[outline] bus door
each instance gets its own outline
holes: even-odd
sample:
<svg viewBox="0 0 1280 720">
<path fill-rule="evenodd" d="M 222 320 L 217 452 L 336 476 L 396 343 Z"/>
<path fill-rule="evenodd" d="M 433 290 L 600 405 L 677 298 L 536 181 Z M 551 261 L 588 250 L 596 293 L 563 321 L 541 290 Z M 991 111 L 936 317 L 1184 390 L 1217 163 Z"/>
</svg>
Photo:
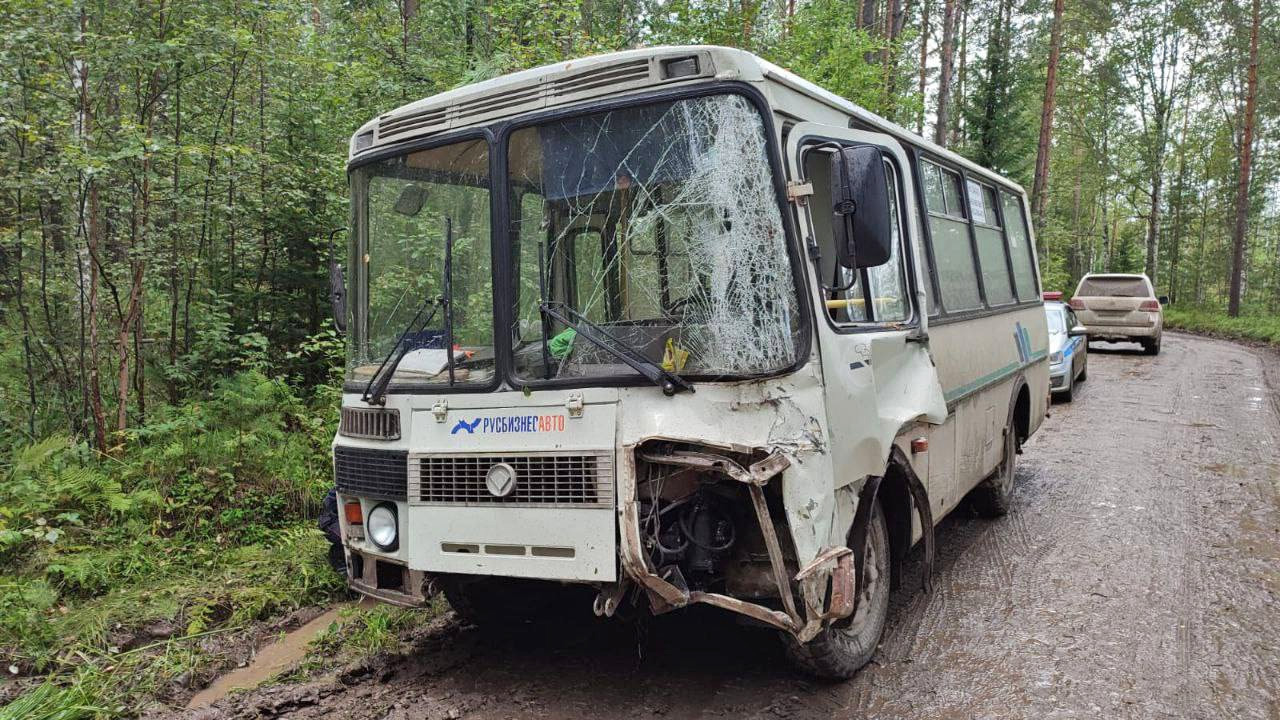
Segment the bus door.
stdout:
<svg viewBox="0 0 1280 720">
<path fill-rule="evenodd" d="M 940 425 L 948 415 L 943 394 L 928 348 L 927 306 L 923 292 L 924 281 L 918 269 L 921 252 L 913 183 L 906 154 L 895 139 L 887 135 L 807 122 L 793 126 L 788 141 L 790 192 L 806 254 L 808 284 L 815 309 L 815 326 L 820 348 L 835 485 L 838 489 L 867 475 L 882 473 L 894 439 L 903 427 L 917 420 Z M 892 220 L 893 245 L 890 261 L 874 268 L 848 269 L 837 263 L 833 239 L 832 160 L 837 149 L 860 144 L 878 149 L 885 165 Z M 917 474 L 928 484 L 927 452 L 912 458 Z"/>
</svg>

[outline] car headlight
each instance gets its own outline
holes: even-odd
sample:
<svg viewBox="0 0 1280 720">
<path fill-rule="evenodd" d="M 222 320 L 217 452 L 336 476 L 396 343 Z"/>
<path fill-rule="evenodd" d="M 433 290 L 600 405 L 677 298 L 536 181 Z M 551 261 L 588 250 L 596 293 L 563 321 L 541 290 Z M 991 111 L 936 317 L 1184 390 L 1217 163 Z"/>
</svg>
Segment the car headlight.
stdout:
<svg viewBox="0 0 1280 720">
<path fill-rule="evenodd" d="M 398 549 L 398 527 L 396 507 L 390 503 L 383 503 L 376 506 L 370 511 L 365 524 L 367 537 L 378 547 L 383 550 L 392 551 Z"/>
<path fill-rule="evenodd" d="M 1060 351 L 1051 353 L 1050 358 L 1050 364 L 1057 364 L 1062 362 L 1063 358 L 1063 353 Z"/>
</svg>

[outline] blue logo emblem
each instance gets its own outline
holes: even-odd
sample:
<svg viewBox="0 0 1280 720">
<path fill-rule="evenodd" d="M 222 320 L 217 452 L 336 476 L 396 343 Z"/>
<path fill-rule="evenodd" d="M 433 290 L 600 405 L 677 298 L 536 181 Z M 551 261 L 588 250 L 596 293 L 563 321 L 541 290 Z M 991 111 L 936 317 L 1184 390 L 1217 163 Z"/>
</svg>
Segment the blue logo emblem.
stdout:
<svg viewBox="0 0 1280 720">
<path fill-rule="evenodd" d="M 450 434 L 458 434 L 460 430 L 464 430 L 469 434 L 473 434 L 476 428 L 481 423 L 481 418 L 476 418 L 470 423 L 464 420 L 460 419 L 452 429 Z"/>
<path fill-rule="evenodd" d="M 1013 336 L 1020 363 L 1025 364 L 1031 360 L 1031 350 L 1029 332 L 1019 322 L 1015 324 L 1015 330 Z"/>
</svg>

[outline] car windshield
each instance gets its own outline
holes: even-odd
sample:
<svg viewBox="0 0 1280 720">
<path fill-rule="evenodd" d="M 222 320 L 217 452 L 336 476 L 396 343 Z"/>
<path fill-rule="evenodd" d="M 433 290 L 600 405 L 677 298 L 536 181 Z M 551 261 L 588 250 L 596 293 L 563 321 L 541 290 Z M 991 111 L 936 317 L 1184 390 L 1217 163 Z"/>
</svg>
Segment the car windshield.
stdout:
<svg viewBox="0 0 1280 720">
<path fill-rule="evenodd" d="M 598 345 L 579 339 L 575 330 L 540 311 L 541 302 L 570 309 L 640 355 L 671 372 L 695 376 L 755 375 L 781 371 L 795 363 L 802 322 L 761 117 L 750 101 L 738 95 L 717 95 L 600 112 L 523 128 L 511 135 L 508 148 L 514 304 L 513 348 L 515 371 L 520 380 L 632 375 L 636 373 Z"/>
<path fill-rule="evenodd" d="M 395 368 L 390 384 L 484 384 L 493 379 L 494 370 L 489 179 L 489 153 L 486 141 L 475 139 L 410 153 L 364 166 L 352 171 L 353 226 L 356 231 L 349 282 L 353 313 L 347 372 L 349 382 L 367 383 L 407 331 L 408 350 Z M 445 255 L 451 238 L 451 290 L 446 298 Z M 454 346 L 451 359 L 446 348 L 450 334 Z"/>
<path fill-rule="evenodd" d="M 1086 277 L 1081 282 L 1074 295 L 1084 297 L 1150 297 L 1151 293 L 1146 280 L 1141 277 Z"/>
<path fill-rule="evenodd" d="M 1064 334 L 1067 332 L 1066 321 L 1066 311 L 1062 306 L 1046 305 L 1046 312 L 1048 324 L 1048 329 L 1050 334 Z"/>
</svg>

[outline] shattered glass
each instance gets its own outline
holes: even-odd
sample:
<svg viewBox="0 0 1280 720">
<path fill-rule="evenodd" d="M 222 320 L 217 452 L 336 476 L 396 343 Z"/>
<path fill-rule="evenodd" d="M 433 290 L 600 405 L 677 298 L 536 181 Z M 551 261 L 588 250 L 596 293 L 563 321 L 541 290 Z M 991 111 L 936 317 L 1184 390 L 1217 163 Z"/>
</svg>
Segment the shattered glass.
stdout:
<svg viewBox="0 0 1280 720">
<path fill-rule="evenodd" d="M 540 300 L 572 308 L 651 360 L 683 375 L 752 375 L 779 371 L 795 363 L 801 324 L 791 265 L 761 118 L 752 104 L 740 95 L 719 95 L 622 109 L 559 120 L 519 130 L 511 136 L 508 152 L 513 225 L 511 233 L 516 295 L 514 346 L 517 375 L 527 379 L 634 374 L 608 353 L 584 341 L 574 342 L 573 332 L 560 324 L 543 320 L 538 309 Z"/>
</svg>

